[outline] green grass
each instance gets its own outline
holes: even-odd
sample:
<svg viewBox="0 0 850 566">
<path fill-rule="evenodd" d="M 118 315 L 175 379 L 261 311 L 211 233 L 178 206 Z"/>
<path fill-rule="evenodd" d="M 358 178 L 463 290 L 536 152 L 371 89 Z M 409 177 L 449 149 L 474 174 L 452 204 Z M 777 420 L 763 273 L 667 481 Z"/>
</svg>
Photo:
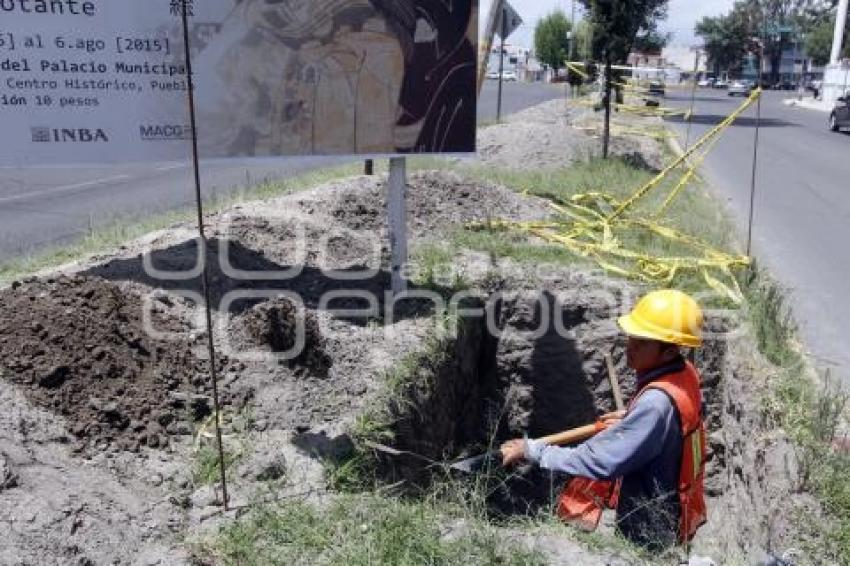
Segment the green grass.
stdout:
<svg viewBox="0 0 850 566">
<path fill-rule="evenodd" d="M 421 348 L 402 357 L 384 374 L 382 391 L 356 419 L 350 432 L 355 444 L 354 453 L 340 461 L 329 460 L 324 463 L 327 483 L 330 488 L 342 492 L 357 492 L 373 489 L 381 484 L 377 476 L 377 461 L 372 450 L 365 446 L 365 442 L 370 441 L 392 446 L 395 440 L 394 427 L 397 421 L 412 410 L 414 395 L 426 395 L 440 366 L 446 361 L 460 329 L 459 319 L 450 313 L 437 313 L 435 317 L 435 328 L 427 337 Z"/>
<path fill-rule="evenodd" d="M 466 566 L 474 564 L 530 565 L 547 563 L 541 555 L 514 541 L 506 540 L 492 527 L 464 514 L 462 509 L 447 509 L 445 505 L 427 501 L 407 502 L 398 499 L 362 494 L 337 496 L 332 501 L 316 506 L 300 501 L 259 508 L 223 528 L 218 536 L 199 545 L 195 553 L 200 557 L 220 564 L 257 565 L 281 565 L 314 564 L 347 566 L 396 565 L 451 565 Z M 456 532 L 452 533 L 446 528 L 457 524 Z"/>
<path fill-rule="evenodd" d="M 220 459 L 218 449 L 214 443 L 201 444 L 195 451 L 193 466 L 193 481 L 196 486 L 214 484 L 220 480 Z M 232 450 L 225 446 L 224 453 L 224 458 L 226 474 L 236 464 L 242 459 L 243 451 Z"/>
<path fill-rule="evenodd" d="M 502 184 L 518 192 L 548 199 L 556 203 L 566 203 L 576 194 L 606 193 L 621 201 L 629 197 L 642 185 L 654 177 L 653 173 L 636 167 L 620 159 L 597 159 L 565 169 L 546 171 L 518 171 L 458 165 L 458 169 L 467 175 L 479 180 Z M 661 219 L 663 225 L 696 237 L 718 249 L 734 253 L 736 249 L 733 226 L 701 184 L 697 183 L 685 189 Z M 498 230 L 485 229 L 478 232 L 452 233 L 448 246 L 454 249 L 467 248 L 488 253 L 494 258 L 509 258 L 522 262 L 533 263 L 578 264 L 584 267 L 597 265 L 591 260 L 577 255 L 558 245 L 540 245 L 532 243 L 526 238 Z M 668 239 L 642 229 L 619 230 L 617 234 L 623 247 L 654 257 L 691 257 L 695 252 L 692 247 L 679 241 Z M 669 193 L 678 181 L 678 175 L 671 175 L 643 199 L 639 200 L 630 214 L 634 217 L 649 220 L 653 219 Z M 678 272 L 671 283 L 661 283 L 660 286 L 672 286 L 694 293 L 706 291 L 709 287 L 699 271 L 685 269 Z M 728 305 L 725 301 L 719 300 L 719 304 Z"/>
<path fill-rule="evenodd" d="M 815 495 L 825 513 L 824 518 L 801 514 L 795 526 L 801 534 L 801 540 L 807 556 L 816 557 L 824 563 L 841 563 L 850 553 L 850 454 L 835 450 L 835 442 L 840 439 L 840 431 L 847 420 L 848 394 L 826 373 L 819 382 L 811 381 L 806 370 L 806 361 L 797 343 L 797 330 L 785 293 L 766 273 L 754 269 L 743 281 L 747 303 L 747 317 L 753 329 L 759 350 L 776 368 L 776 377 L 769 381 L 763 408 L 765 418 L 787 432 L 795 445 L 798 466 L 797 489 Z"/>
</svg>

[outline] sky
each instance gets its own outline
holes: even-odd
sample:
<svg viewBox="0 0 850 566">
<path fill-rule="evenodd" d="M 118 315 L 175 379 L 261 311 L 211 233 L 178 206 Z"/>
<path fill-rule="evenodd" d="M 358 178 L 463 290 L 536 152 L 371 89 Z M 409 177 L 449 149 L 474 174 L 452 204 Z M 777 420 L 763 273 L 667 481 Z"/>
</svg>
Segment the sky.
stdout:
<svg viewBox="0 0 850 566">
<path fill-rule="evenodd" d="M 674 33 L 673 45 L 689 45 L 694 44 L 696 40 L 693 33 L 694 24 L 704 16 L 710 16 L 722 14 L 730 10 L 734 0 L 670 0 L 669 19 L 660 26 L 662 30 Z M 533 45 L 533 33 L 536 22 L 542 17 L 556 9 L 562 9 L 569 17 L 571 13 L 572 0 L 508 0 L 511 4 L 523 18 L 526 23 L 508 41 L 529 47 Z M 480 0 L 482 28 L 486 20 L 492 0 Z M 582 14 L 580 3 L 575 1 L 577 13 Z"/>
</svg>

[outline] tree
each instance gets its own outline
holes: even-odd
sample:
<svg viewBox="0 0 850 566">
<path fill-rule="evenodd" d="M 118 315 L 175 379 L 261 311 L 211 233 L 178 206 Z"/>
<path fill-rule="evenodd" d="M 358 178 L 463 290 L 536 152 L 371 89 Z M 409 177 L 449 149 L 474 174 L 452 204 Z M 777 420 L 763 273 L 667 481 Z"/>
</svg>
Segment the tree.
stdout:
<svg viewBox="0 0 850 566">
<path fill-rule="evenodd" d="M 594 59 L 605 63 L 605 93 L 604 97 L 605 115 L 605 124 L 603 142 L 603 157 L 607 159 L 609 150 L 612 83 L 612 64 L 617 63 L 625 63 L 640 34 L 647 35 L 656 31 L 658 22 L 666 17 L 668 0 L 581 0 L 589 11 L 593 35 L 592 47 Z"/>
<path fill-rule="evenodd" d="M 576 42 L 575 55 L 578 61 L 588 61 L 592 60 L 592 25 L 588 22 L 583 20 L 577 23 L 574 36 Z"/>
<path fill-rule="evenodd" d="M 593 27 L 593 54 L 596 59 L 613 63 L 625 63 L 639 36 L 649 36 L 656 33 L 658 23 L 666 17 L 668 0 L 581 0 L 590 13 L 590 20 Z"/>
<path fill-rule="evenodd" d="M 778 80 L 783 52 L 792 45 L 798 43 L 801 33 L 808 32 L 811 41 L 806 46 L 817 51 L 817 59 L 822 59 L 822 46 L 825 32 L 822 28 L 826 20 L 835 21 L 829 14 L 834 13 L 837 0 L 738 0 L 728 14 L 714 18 L 704 18 L 696 27 L 697 35 L 703 38 L 710 59 L 716 71 L 738 69 L 745 54 L 749 51 L 759 57 L 763 54 L 771 63 L 771 79 Z"/>
<path fill-rule="evenodd" d="M 821 66 L 829 63 L 833 39 L 834 24 L 827 22 L 823 22 L 813 29 L 809 31 L 806 42 L 806 51 L 808 56 L 811 57 L 815 65 Z"/>
<path fill-rule="evenodd" d="M 743 2 L 737 2 L 730 13 L 715 17 L 705 17 L 695 26 L 696 35 L 702 38 L 708 57 L 709 65 L 713 70 L 715 75 L 719 75 L 723 72 L 730 72 L 740 69 L 744 57 L 750 48 L 753 24 Z"/>
<path fill-rule="evenodd" d="M 835 24 L 835 11 L 832 11 L 819 18 L 815 19 L 807 31 L 806 46 L 807 55 L 812 58 L 816 65 L 825 65 L 830 62 L 831 51 Z M 848 19 L 845 34 L 845 41 L 843 53 L 843 57 L 850 57 L 850 19 Z"/>
<path fill-rule="evenodd" d="M 538 22 L 534 38 L 536 55 L 540 61 L 556 70 L 563 68 L 568 58 L 570 43 L 568 35 L 573 26 L 562 11 L 556 10 Z"/>
</svg>

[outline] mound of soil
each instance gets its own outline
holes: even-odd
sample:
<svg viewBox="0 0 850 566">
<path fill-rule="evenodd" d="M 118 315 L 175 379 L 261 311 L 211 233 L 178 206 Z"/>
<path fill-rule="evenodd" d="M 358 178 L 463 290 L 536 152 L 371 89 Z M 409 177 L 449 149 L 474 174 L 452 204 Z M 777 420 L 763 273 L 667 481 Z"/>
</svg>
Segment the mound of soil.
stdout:
<svg viewBox="0 0 850 566">
<path fill-rule="evenodd" d="M 210 386 L 207 381 L 208 367 L 194 354 L 189 339 L 162 341 L 153 339 L 145 329 L 142 297 L 137 293 L 99 279 L 78 276 L 31 281 L 0 293 L 0 302 L 4 307 L 4 315 L 0 320 L 0 365 L 12 382 L 20 385 L 32 401 L 65 417 L 73 434 L 81 440 L 80 448 L 138 451 L 140 447 L 161 448 L 168 444 L 170 434 L 191 434 L 191 421 L 202 419 L 211 413 Z M 170 312 L 174 303 L 167 299 L 154 305 L 151 322 L 157 332 L 189 335 L 191 329 L 186 321 Z"/>
<path fill-rule="evenodd" d="M 497 167 L 520 170 L 560 169 L 602 154 L 601 136 L 585 127 L 601 127 L 602 116 L 591 109 L 566 106 L 564 100 L 555 100 L 528 109 L 513 115 L 505 122 L 479 130 L 479 157 L 483 163 Z M 609 149 L 610 155 L 620 157 L 642 168 L 657 170 L 663 168 L 663 156 L 658 142 L 651 138 L 615 131 L 611 136 Z M 658 119 L 614 115 L 611 122 L 615 125 L 629 126 L 633 129 L 643 127 L 658 127 Z"/>
<path fill-rule="evenodd" d="M 455 226 L 492 219 L 526 220 L 547 218 L 552 212 L 542 199 L 525 197 L 498 185 L 469 180 L 454 172 L 426 171 L 410 175 L 407 185 L 407 209 L 409 229 L 413 238 L 436 237 Z M 386 181 L 373 177 L 361 177 L 330 185 L 309 195 L 298 202 L 307 214 L 328 214 L 333 222 L 351 230 L 375 231 L 386 230 Z"/>
</svg>

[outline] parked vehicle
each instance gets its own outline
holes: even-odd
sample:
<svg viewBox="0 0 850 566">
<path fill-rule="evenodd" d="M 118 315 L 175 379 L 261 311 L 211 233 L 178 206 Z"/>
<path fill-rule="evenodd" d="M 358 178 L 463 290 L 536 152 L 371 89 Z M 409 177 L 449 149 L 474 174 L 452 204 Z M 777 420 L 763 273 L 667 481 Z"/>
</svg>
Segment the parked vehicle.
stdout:
<svg viewBox="0 0 850 566">
<path fill-rule="evenodd" d="M 831 131 L 838 132 L 843 128 L 850 127 L 850 94 L 845 94 L 845 96 L 840 97 L 837 101 L 830 115 L 829 122 L 829 127 Z"/>
<path fill-rule="evenodd" d="M 497 71 L 489 71 L 487 74 L 486 78 L 489 80 L 498 80 L 499 78 L 499 72 Z"/>
<path fill-rule="evenodd" d="M 725 89 L 729 87 L 729 82 L 724 79 L 719 79 L 714 83 L 713 88 L 718 89 Z"/>
<path fill-rule="evenodd" d="M 508 82 L 516 82 L 518 79 L 517 73 L 514 71 L 504 71 L 503 76 L 503 81 Z"/>
<path fill-rule="evenodd" d="M 699 81 L 698 81 L 697 85 L 698 87 L 709 88 L 713 86 L 714 84 L 715 79 L 711 78 L 705 78 Z"/>
<path fill-rule="evenodd" d="M 666 92 L 665 84 L 662 81 L 654 80 L 650 81 L 648 89 L 649 95 L 652 96 L 664 97 Z"/>
<path fill-rule="evenodd" d="M 745 80 L 735 80 L 729 87 L 728 92 L 728 96 L 732 97 L 735 96 L 742 96 L 746 97 L 749 96 L 754 88 L 754 84 L 749 81 Z"/>
<path fill-rule="evenodd" d="M 788 80 L 780 81 L 774 84 L 773 87 L 774 90 L 785 90 L 787 91 L 796 90 L 797 86 L 796 84 Z"/>
</svg>

